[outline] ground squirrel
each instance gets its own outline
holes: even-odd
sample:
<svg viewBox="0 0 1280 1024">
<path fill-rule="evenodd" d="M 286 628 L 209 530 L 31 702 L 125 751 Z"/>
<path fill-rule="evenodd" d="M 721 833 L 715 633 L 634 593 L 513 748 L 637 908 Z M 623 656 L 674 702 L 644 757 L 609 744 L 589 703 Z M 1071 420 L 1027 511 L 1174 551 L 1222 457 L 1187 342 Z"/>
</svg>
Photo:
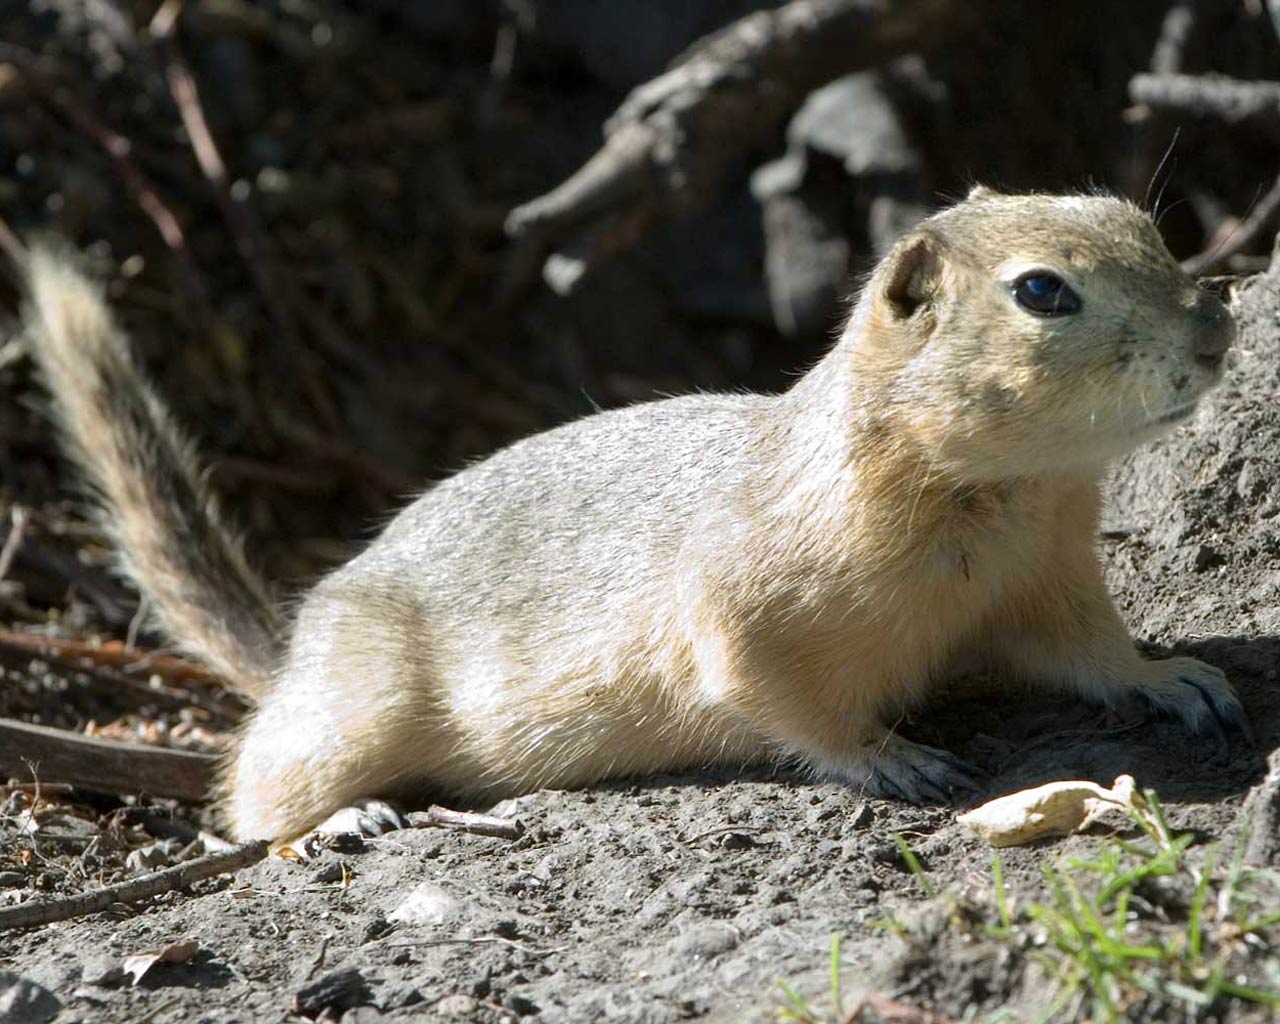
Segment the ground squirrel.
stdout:
<svg viewBox="0 0 1280 1024">
<path fill-rule="evenodd" d="M 1115 197 L 999 194 L 980 188 L 904 236 L 870 276 L 837 344 L 791 388 L 781 395 L 690 395 L 600 413 L 521 441 L 433 487 L 399 514 L 367 550 L 313 587 L 288 631 L 217 515 L 193 454 L 132 364 L 98 289 L 60 255 L 37 249 L 28 262 L 27 327 L 71 449 L 99 492 L 130 572 L 173 636 L 259 702 L 225 767 L 223 809 L 237 837 L 290 838 L 361 798 L 495 798 L 544 786 L 573 787 L 616 776 L 785 756 L 877 795 L 937 802 L 972 784 L 972 771 L 950 754 L 897 737 L 885 723 L 961 662 L 1104 702 L 1135 693 L 1199 733 L 1244 720 L 1221 671 L 1190 658 L 1147 661 L 1138 655 L 1105 589 L 1095 548 L 1101 474 L 1109 461 L 1187 417 L 1219 377 L 1235 328 L 1228 310 L 1179 270 L 1145 212 Z"/>
</svg>

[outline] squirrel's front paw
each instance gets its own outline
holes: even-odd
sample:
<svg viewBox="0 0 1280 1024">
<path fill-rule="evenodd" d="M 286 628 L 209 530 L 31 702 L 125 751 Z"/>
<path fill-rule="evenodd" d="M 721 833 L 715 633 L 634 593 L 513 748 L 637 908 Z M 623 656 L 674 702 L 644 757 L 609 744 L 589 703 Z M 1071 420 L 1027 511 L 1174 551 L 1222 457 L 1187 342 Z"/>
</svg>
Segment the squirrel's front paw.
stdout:
<svg viewBox="0 0 1280 1024">
<path fill-rule="evenodd" d="M 985 781 L 982 771 L 948 752 L 913 742 L 891 735 L 870 761 L 864 784 L 864 792 L 871 796 L 898 799 L 913 804 L 948 804 L 957 799 L 972 795 L 981 789 Z"/>
<path fill-rule="evenodd" d="M 1223 725 L 1238 730 L 1252 743 L 1252 731 L 1242 705 L 1221 670 L 1192 658 L 1178 657 L 1164 660 L 1147 662 L 1153 680 L 1136 687 L 1135 693 L 1159 716 L 1178 719 L 1196 734 L 1214 733 L 1221 737 Z"/>
<path fill-rule="evenodd" d="M 334 812 L 311 830 L 287 842 L 280 844 L 282 848 L 291 850 L 304 860 L 309 859 L 318 851 L 320 838 L 327 835 L 356 835 L 362 838 L 374 838 L 392 831 L 409 827 L 409 821 L 396 806 L 380 799 L 364 798 Z"/>
</svg>

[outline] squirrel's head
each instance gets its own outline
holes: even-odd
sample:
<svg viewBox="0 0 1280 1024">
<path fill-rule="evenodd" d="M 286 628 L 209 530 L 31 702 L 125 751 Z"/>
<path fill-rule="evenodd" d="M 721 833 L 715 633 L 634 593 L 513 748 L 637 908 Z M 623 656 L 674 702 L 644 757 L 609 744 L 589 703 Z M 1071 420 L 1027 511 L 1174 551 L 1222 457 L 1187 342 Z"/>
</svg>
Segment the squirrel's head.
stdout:
<svg viewBox="0 0 1280 1024">
<path fill-rule="evenodd" d="M 963 475 L 1018 476 L 1060 468 L 1092 467 L 1129 450 L 1189 416 L 1204 393 L 1219 381 L 1236 326 L 1223 302 L 1200 288 L 1173 260 L 1148 215 L 1123 199 L 1095 196 L 1003 195 L 979 187 L 960 203 L 924 221 L 898 242 L 875 270 L 854 311 L 840 347 L 853 355 L 857 368 L 936 463 Z"/>
</svg>

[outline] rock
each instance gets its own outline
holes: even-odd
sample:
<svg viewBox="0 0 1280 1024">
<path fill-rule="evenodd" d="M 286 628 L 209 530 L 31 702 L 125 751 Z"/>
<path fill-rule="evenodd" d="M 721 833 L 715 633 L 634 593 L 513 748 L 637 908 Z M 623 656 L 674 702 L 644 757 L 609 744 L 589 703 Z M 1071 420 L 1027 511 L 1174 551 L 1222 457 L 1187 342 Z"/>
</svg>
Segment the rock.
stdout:
<svg viewBox="0 0 1280 1024">
<path fill-rule="evenodd" d="M 381 1003 L 384 1009 L 390 1010 L 417 1006 L 424 1002 L 425 997 L 419 988 L 409 982 L 388 989 L 382 996 Z"/>
<path fill-rule="evenodd" d="M 848 290 L 851 273 L 885 253 L 897 237 L 925 215 L 922 160 L 898 121 L 899 79 L 919 89 L 919 71 L 909 63 L 899 62 L 892 73 L 866 72 L 846 76 L 810 94 L 787 128 L 787 155 L 758 169 L 752 177 L 752 191 L 764 206 L 767 281 L 776 327 L 788 336 L 807 336 L 831 329 Z"/>
<path fill-rule="evenodd" d="M 8 1024 L 42 1024 L 53 1019 L 61 1011 L 62 1004 L 53 994 L 38 984 L 11 971 L 0 971 L 0 1020 Z"/>
<path fill-rule="evenodd" d="M 847 825 L 853 828 L 860 829 L 868 827 L 875 821 L 875 812 L 868 802 L 859 803 L 847 820 Z"/>
<path fill-rule="evenodd" d="M 342 1011 L 371 1002 L 368 986 L 361 972 L 355 968 L 341 968 L 325 974 L 295 992 L 293 1000 L 293 1013 L 314 1020 L 325 1012 L 334 1017 L 341 1016 Z"/>
<path fill-rule="evenodd" d="M 129 983 L 129 976 L 125 971 L 121 960 L 117 957 L 109 955 L 95 955 L 86 959 L 81 976 L 82 982 L 89 985 L 108 988 L 115 988 Z"/>
<path fill-rule="evenodd" d="M 438 1001 L 435 1007 L 436 1014 L 441 1017 L 466 1018 L 475 1013 L 479 1006 L 476 999 L 468 995 L 460 994 L 453 994 L 444 997 Z"/>
<path fill-rule="evenodd" d="M 168 838 L 159 840 L 147 846 L 132 850 L 126 858 L 126 866 L 135 873 L 144 873 L 172 865 L 184 845 L 179 839 Z"/>
<path fill-rule="evenodd" d="M 387 917 L 388 921 L 399 925 L 436 926 L 454 922 L 461 917 L 461 904 L 442 888 L 430 882 L 423 882 L 414 887 L 407 896 Z"/>
<path fill-rule="evenodd" d="M 795 165 L 790 157 L 761 168 L 751 182 L 754 192 L 764 199 L 763 221 L 766 244 L 765 271 L 774 324 L 787 337 L 810 336 L 833 326 L 842 294 L 846 289 L 854 256 L 844 229 L 844 197 L 825 188 L 807 190 L 803 193 L 769 192 L 788 179 Z"/>
<path fill-rule="evenodd" d="M 1200 544 L 1194 558 L 1194 568 L 1196 572 L 1203 572 L 1226 563 L 1225 557 L 1211 545 Z"/>
<path fill-rule="evenodd" d="M 362 931 L 362 941 L 367 942 L 373 941 L 393 931 L 395 926 L 380 914 L 376 914 L 367 921 Z"/>
<path fill-rule="evenodd" d="M 728 951 L 738 945 L 742 937 L 739 930 L 729 925 L 721 923 L 709 923 L 691 927 L 673 940 L 670 945 L 672 954 L 678 957 L 706 959 Z"/>
<path fill-rule="evenodd" d="M 308 884 L 330 884 L 342 881 L 344 874 L 349 871 L 343 860 L 337 859 L 322 865 L 309 877 Z"/>
<path fill-rule="evenodd" d="M 718 844 L 722 849 L 731 850 L 738 850 L 751 848 L 757 845 L 754 839 L 748 834 L 734 831 L 730 831 L 721 836 Z"/>
<path fill-rule="evenodd" d="M 517 994 L 511 994 L 506 997 L 503 1004 L 519 1016 L 529 1016 L 540 1013 L 540 1009 L 535 1003 L 528 999 Z"/>
<path fill-rule="evenodd" d="M 874 844 L 868 849 L 867 853 L 873 862 L 886 864 L 898 867 L 905 866 L 900 851 L 895 843 L 888 841 L 883 841 Z"/>
<path fill-rule="evenodd" d="M 681 327 L 690 319 L 721 321 L 768 326 L 771 320 L 769 297 L 759 270 L 765 254 L 765 240 L 758 203 L 744 185 L 725 189 L 716 199 L 685 217 L 673 218 L 661 226 L 641 250 L 647 270 L 660 282 Z"/>
</svg>

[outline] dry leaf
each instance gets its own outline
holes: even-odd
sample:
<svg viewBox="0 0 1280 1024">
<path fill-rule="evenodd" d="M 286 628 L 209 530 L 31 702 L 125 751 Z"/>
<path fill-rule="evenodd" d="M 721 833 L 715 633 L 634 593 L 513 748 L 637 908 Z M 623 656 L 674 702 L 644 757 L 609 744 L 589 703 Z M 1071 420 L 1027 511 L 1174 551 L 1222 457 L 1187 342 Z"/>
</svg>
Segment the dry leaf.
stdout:
<svg viewBox="0 0 1280 1024">
<path fill-rule="evenodd" d="M 169 945 L 160 949 L 141 951 L 125 957 L 123 963 L 124 972 L 132 978 L 132 984 L 136 985 L 153 966 L 159 963 L 179 963 L 190 959 L 198 949 L 198 944 L 194 942 L 184 942 Z"/>
<path fill-rule="evenodd" d="M 1108 789 L 1090 781 L 1059 781 L 1001 796 L 957 817 L 958 821 L 995 847 L 1023 845 L 1044 837 L 1065 835 L 1082 830 L 1104 813 L 1113 809 L 1127 810 L 1132 804 L 1135 783 L 1130 775 L 1116 777 L 1113 789 Z"/>
</svg>

